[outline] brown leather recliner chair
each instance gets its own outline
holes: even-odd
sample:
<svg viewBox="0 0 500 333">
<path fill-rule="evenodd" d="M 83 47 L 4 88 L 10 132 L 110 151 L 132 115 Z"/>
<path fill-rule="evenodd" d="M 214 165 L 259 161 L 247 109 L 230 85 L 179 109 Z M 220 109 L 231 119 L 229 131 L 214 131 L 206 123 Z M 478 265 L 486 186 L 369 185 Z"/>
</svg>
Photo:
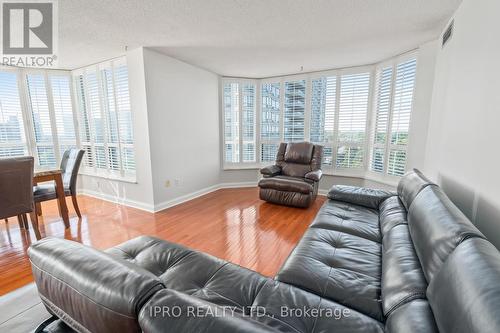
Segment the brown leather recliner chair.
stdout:
<svg viewBox="0 0 500 333">
<path fill-rule="evenodd" d="M 317 195 L 320 180 L 322 176 L 321 166 L 323 155 L 323 146 L 317 145 L 307 142 L 299 142 L 295 143 L 281 143 L 278 152 L 275 165 L 269 166 L 262 169 L 260 171 L 264 178 L 260 180 L 258 185 L 260 189 L 260 199 L 273 203 L 297 207 L 308 207 L 315 199 Z"/>
</svg>

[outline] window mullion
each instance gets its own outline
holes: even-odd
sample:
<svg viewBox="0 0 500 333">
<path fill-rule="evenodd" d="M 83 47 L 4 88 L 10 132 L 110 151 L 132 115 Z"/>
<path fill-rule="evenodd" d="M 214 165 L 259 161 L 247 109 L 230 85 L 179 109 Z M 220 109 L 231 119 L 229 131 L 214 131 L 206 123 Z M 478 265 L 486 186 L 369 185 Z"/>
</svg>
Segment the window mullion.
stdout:
<svg viewBox="0 0 500 333">
<path fill-rule="evenodd" d="M 92 108 L 90 103 L 89 94 L 88 90 L 89 90 L 87 74 L 87 70 L 84 70 L 82 74 L 83 80 L 84 89 L 82 98 L 84 98 L 87 117 L 87 122 L 89 130 L 90 142 L 89 142 L 92 155 L 92 167 L 95 174 L 97 171 L 97 152 L 95 148 L 95 136 L 92 119 L 93 119 L 92 112 Z"/>
<path fill-rule="evenodd" d="M 337 169 L 337 160 L 338 148 L 339 142 L 338 144 L 339 120 L 340 104 L 341 82 L 341 74 L 339 73 L 336 77 L 336 95 L 335 100 L 336 100 L 334 116 L 334 130 L 332 142 L 332 169 Z"/>
<path fill-rule="evenodd" d="M 105 103 L 105 93 L 104 89 L 108 89 L 105 87 L 103 82 L 100 68 L 97 65 L 96 73 L 98 90 L 98 96 L 103 126 L 102 125 L 103 135 L 103 143 L 105 159 L 106 168 L 107 172 L 111 172 L 111 168 L 109 158 L 108 134 L 108 114 L 109 112 L 108 107 Z"/>
<path fill-rule="evenodd" d="M 113 94 L 115 109 L 115 116 L 116 126 L 117 134 L 116 132 L 118 151 L 118 163 L 121 176 L 124 176 L 124 170 L 122 160 L 122 150 L 120 132 L 120 126 L 119 119 L 118 115 L 120 111 L 118 104 L 117 95 L 115 75 L 115 64 L 113 61 L 111 64 Z"/>
<path fill-rule="evenodd" d="M 16 72 L 18 87 L 19 98 L 20 97 L 21 110 L 24 126 L 25 137 L 28 153 L 34 157 L 35 161 L 38 161 L 38 153 L 36 148 L 36 144 L 34 134 L 34 126 L 32 120 L 31 113 L 31 109 L 29 105 L 28 98 L 28 91 L 26 79 L 27 79 L 25 70 L 20 70 L 22 71 Z"/>
<path fill-rule="evenodd" d="M 391 79 L 390 100 L 390 105 L 387 122 L 386 129 L 386 138 L 384 156 L 384 169 L 383 173 L 388 175 L 389 160 L 392 132 L 392 123 L 394 107 L 394 98 L 396 78 L 397 72 L 396 74 L 397 68 L 393 62 L 392 67 Z"/>
</svg>

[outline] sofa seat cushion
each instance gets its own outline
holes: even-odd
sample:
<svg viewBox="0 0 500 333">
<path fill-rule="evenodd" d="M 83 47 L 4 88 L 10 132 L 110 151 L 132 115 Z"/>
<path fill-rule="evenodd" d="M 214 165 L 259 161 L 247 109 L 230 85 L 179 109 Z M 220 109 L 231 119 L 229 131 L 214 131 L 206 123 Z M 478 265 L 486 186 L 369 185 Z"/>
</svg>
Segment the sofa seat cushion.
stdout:
<svg viewBox="0 0 500 333">
<path fill-rule="evenodd" d="M 162 331 L 167 327 L 174 332 L 301 332 L 352 331 L 383 332 L 383 325 L 372 318 L 334 302 L 324 299 L 319 296 L 298 288 L 263 276 L 257 273 L 203 253 L 191 250 L 175 244 L 151 237 L 142 236 L 107 250 L 110 254 L 132 262 L 158 276 L 167 288 L 156 293 L 142 309 L 139 316 L 139 323 L 145 332 Z M 178 307 L 182 309 L 181 317 L 153 315 L 155 306 Z M 189 307 L 203 313 L 224 314 L 223 316 L 211 316 L 187 317 Z M 317 311 L 320 313 L 312 316 L 296 313 L 296 311 Z"/>
<path fill-rule="evenodd" d="M 33 187 L 34 193 L 34 199 L 36 202 L 41 201 L 56 199 L 57 197 L 55 186 L 53 183 L 48 183 L 46 184 L 41 184 Z M 67 196 L 71 195 L 71 190 L 70 192 L 69 186 L 65 186 L 65 195 Z"/>
<path fill-rule="evenodd" d="M 264 178 L 260 180 L 258 186 L 262 188 L 271 189 L 288 192 L 296 192 L 306 194 L 313 192 L 313 188 L 312 184 L 300 178 L 289 177 L 283 176 L 277 176 L 275 177 Z"/>
<path fill-rule="evenodd" d="M 310 228 L 305 234 L 283 266 L 276 277 L 277 280 L 292 284 L 315 293 L 321 296 L 357 310 L 380 321 L 384 319 L 382 311 L 380 298 L 381 290 L 381 244 L 346 233 L 326 229 Z"/>
<path fill-rule="evenodd" d="M 328 200 L 323 205 L 311 225 L 311 228 L 319 228 L 339 231 L 347 233 L 373 241 L 380 242 L 381 238 L 379 224 L 379 219 L 377 210 L 349 203 L 332 200 Z"/>
<path fill-rule="evenodd" d="M 416 299 L 424 299 L 427 287 L 427 283 L 424 276 L 420 263 L 413 246 L 407 225 L 398 225 L 390 230 L 383 238 L 382 249 L 382 302 L 384 313 L 387 316 L 397 308 L 410 301 Z"/>
<path fill-rule="evenodd" d="M 191 250 L 180 245 L 164 241 L 153 237 L 141 236 L 107 250 L 111 254 L 132 262 L 156 275 L 164 284 L 166 288 L 176 290 L 220 305 L 243 306 L 251 305 L 255 296 L 267 279 L 259 274 L 232 264 L 204 253 Z"/>
</svg>

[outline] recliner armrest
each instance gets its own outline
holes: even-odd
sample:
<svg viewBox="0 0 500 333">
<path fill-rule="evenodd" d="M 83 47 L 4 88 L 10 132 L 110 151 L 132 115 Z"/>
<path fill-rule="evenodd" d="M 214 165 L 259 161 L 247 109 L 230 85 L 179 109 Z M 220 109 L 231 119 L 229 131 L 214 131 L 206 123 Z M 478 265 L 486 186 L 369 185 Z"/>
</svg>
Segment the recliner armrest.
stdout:
<svg viewBox="0 0 500 333">
<path fill-rule="evenodd" d="M 304 177 L 307 179 L 309 179 L 317 182 L 321 179 L 322 175 L 322 170 L 318 169 L 307 173 Z"/>
<path fill-rule="evenodd" d="M 133 332 L 140 331 L 137 315 L 139 310 L 153 294 L 164 288 L 157 276 L 134 264 L 81 244 L 72 241 L 48 237 L 30 246 L 28 251 L 33 273 L 40 297 L 49 311 L 54 314 L 75 330 L 80 332 L 87 331 L 95 332 L 100 331 Z"/>
<path fill-rule="evenodd" d="M 264 175 L 264 176 L 271 177 L 281 174 L 281 167 L 280 167 L 276 165 L 273 165 L 265 167 L 261 169 L 260 168 L 260 173 Z"/>
<path fill-rule="evenodd" d="M 361 187 L 341 185 L 334 185 L 329 191 L 327 196 L 329 199 L 346 202 L 359 205 L 364 206 L 369 208 L 378 209 L 381 202 L 390 197 L 397 195 L 395 192 L 379 189 L 374 189 Z"/>
</svg>

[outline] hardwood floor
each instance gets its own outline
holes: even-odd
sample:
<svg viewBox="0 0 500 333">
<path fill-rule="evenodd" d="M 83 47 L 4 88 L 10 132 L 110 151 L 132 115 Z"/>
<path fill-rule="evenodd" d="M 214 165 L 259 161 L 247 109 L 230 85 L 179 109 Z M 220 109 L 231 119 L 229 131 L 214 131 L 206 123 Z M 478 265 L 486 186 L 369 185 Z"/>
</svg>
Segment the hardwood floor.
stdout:
<svg viewBox="0 0 500 333">
<path fill-rule="evenodd" d="M 308 209 L 292 208 L 270 204 L 259 200 L 257 187 L 219 190 L 155 214 L 85 196 L 78 196 L 82 219 L 78 219 L 70 202 L 70 229 L 65 230 L 63 222 L 59 217 L 56 200 L 42 203 L 43 215 L 39 220 L 42 237 L 48 236 L 61 237 L 79 242 L 100 249 L 105 249 L 141 235 L 151 235 L 199 250 L 259 272 L 264 275 L 274 276 L 304 232 L 326 198 L 318 195 L 316 202 Z M 14 217 L 7 223 L 0 221 L 0 296 L 33 281 L 27 251 L 30 244 L 37 240 L 30 225 L 29 233 L 19 229 L 17 221 Z"/>
</svg>

